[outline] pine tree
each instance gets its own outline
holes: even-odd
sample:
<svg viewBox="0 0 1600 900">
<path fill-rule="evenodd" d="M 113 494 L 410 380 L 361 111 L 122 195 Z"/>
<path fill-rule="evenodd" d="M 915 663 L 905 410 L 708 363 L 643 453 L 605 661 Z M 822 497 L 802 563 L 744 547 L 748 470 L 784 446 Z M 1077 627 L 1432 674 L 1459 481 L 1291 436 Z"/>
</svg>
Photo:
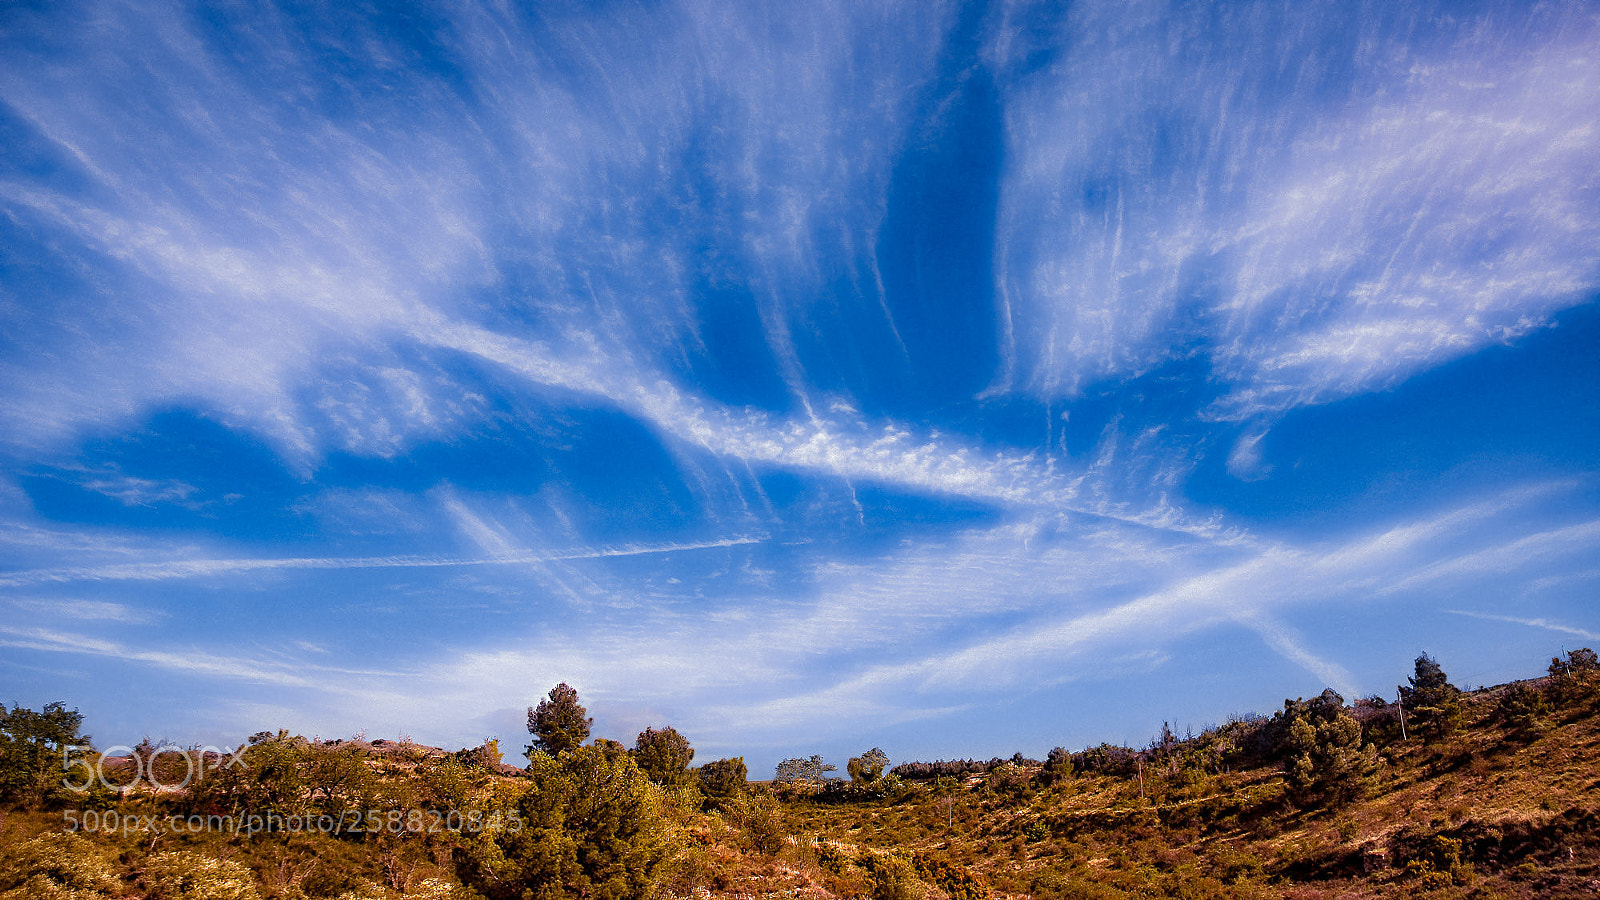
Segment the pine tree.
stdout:
<svg viewBox="0 0 1600 900">
<path fill-rule="evenodd" d="M 1459 699 L 1461 691 L 1450 682 L 1438 662 L 1424 652 L 1415 660 L 1413 676 L 1409 679 L 1410 688 L 1402 687 L 1401 692 L 1408 720 L 1414 722 L 1415 729 L 1428 743 L 1446 737 L 1458 730 L 1464 715 Z"/>
<path fill-rule="evenodd" d="M 720 807 L 726 802 L 746 792 L 748 788 L 748 771 L 743 756 L 712 761 L 696 769 L 700 789 L 711 807 Z"/>
<path fill-rule="evenodd" d="M 663 813 L 663 793 L 642 774 L 630 757 L 598 746 L 572 747 L 556 756 L 535 754 L 528 768 L 531 784 L 515 805 L 515 827 L 485 829 L 461 849 L 457 867 L 464 883 L 491 900 L 584 898 L 588 900 L 632 900 L 659 896 L 660 886 L 681 850 L 680 836 L 672 821 Z"/>
<path fill-rule="evenodd" d="M 593 719 L 586 717 L 586 710 L 578 701 L 578 692 L 564 682 L 551 689 L 547 699 L 528 709 L 528 729 L 535 739 L 525 750 L 531 759 L 536 752 L 556 756 L 563 752 L 578 748 L 588 739 Z"/>
<path fill-rule="evenodd" d="M 1286 701 L 1282 716 L 1287 727 L 1282 733 L 1280 750 L 1288 754 L 1285 764 L 1285 780 L 1289 799 L 1301 808 L 1337 808 L 1361 797 L 1366 791 L 1370 777 L 1376 769 L 1376 748 L 1370 744 L 1363 745 L 1361 725 L 1344 706 L 1342 697 L 1331 689 L 1309 701 Z"/>
<path fill-rule="evenodd" d="M 637 765 L 653 782 L 664 787 L 675 787 L 687 782 L 690 778 L 688 767 L 694 757 L 694 751 L 688 740 L 671 726 L 658 730 L 648 727 L 638 735 L 632 754 Z"/>
</svg>

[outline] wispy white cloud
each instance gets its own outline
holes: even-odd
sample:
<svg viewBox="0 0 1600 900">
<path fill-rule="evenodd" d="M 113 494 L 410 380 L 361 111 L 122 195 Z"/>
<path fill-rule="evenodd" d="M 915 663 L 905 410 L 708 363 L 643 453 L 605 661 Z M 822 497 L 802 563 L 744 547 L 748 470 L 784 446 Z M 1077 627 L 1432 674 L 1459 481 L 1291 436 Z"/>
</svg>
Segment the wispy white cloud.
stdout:
<svg viewBox="0 0 1600 900">
<path fill-rule="evenodd" d="M 18 598 L 5 601 L 16 608 L 45 617 L 70 619 L 84 621 L 100 621 L 130 624 L 146 623 L 160 617 L 161 613 L 152 610 L 136 608 L 123 603 L 72 598 Z"/>
<path fill-rule="evenodd" d="M 1078 3 L 1058 26 L 1072 48 L 1059 63 L 1021 75 L 1007 94 L 1008 165 L 1000 223 L 1001 299 L 1012 328 L 1007 365 L 1021 385 L 1049 396 L 1074 395 L 1096 380 L 1134 375 L 1199 353 L 1229 391 L 1207 414 L 1240 421 L 1393 385 L 1411 374 L 1542 327 L 1554 312 L 1584 302 L 1600 279 L 1600 181 L 1589 162 L 1600 150 L 1592 100 L 1600 69 L 1591 52 L 1597 24 L 1574 7 L 1549 7 L 1534 15 L 1508 7 L 1421 25 L 1393 7 L 1308 7 L 1287 11 L 1261 3 L 1172 9 L 1163 3 Z M 994 53 L 1001 72 L 1036 48 L 1001 29 Z M 1262 56 L 1294 61 L 1292 78 L 1258 63 Z M 1006 15 L 1023 18 L 1031 4 L 1013 3 Z M 1160 45 L 1187 47 L 1183 53 L 1151 54 Z M 1226 43 L 1195 36 L 1231 35 Z"/>
<path fill-rule="evenodd" d="M 1237 439 L 1227 459 L 1227 471 L 1236 478 L 1246 481 L 1254 481 L 1264 479 L 1270 475 L 1273 466 L 1264 462 L 1261 443 L 1267 432 L 1257 432 L 1242 435 Z"/>
</svg>

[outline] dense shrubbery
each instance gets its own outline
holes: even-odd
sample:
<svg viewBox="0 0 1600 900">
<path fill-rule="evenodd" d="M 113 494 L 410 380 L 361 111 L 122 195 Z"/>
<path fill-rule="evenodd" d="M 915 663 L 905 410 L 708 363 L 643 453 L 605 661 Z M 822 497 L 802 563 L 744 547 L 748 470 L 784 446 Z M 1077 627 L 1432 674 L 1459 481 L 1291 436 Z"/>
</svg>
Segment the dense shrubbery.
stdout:
<svg viewBox="0 0 1600 900">
<path fill-rule="evenodd" d="M 93 900 L 121 895 L 123 887 L 114 856 L 87 839 L 76 834 L 46 833 L 15 846 L 8 847 L 0 862 L 0 900 Z"/>
<path fill-rule="evenodd" d="M 965 760 L 939 760 L 931 762 L 919 762 L 915 761 L 898 764 L 891 769 L 889 773 L 906 780 L 917 781 L 931 781 L 941 777 L 958 777 L 986 772 L 989 767 L 987 763 L 967 759 Z"/>
<path fill-rule="evenodd" d="M 529 767 L 530 784 L 515 804 L 516 822 L 487 830 L 463 847 L 461 873 L 466 884 L 493 900 L 512 900 L 581 897 L 597 900 L 625 900 L 652 896 L 680 853 L 676 826 L 663 812 L 663 792 L 644 775 L 629 756 L 607 753 L 603 748 L 590 746 L 566 750 L 557 758 L 536 754 Z"/>
<path fill-rule="evenodd" d="M 1330 689 L 1309 701 L 1286 701 L 1281 732 L 1281 751 L 1285 757 L 1284 770 L 1288 799 L 1302 808 L 1338 808 L 1362 797 L 1377 766 L 1375 747 L 1370 744 L 1363 745 L 1361 724 L 1344 707 L 1342 697 Z"/>
</svg>

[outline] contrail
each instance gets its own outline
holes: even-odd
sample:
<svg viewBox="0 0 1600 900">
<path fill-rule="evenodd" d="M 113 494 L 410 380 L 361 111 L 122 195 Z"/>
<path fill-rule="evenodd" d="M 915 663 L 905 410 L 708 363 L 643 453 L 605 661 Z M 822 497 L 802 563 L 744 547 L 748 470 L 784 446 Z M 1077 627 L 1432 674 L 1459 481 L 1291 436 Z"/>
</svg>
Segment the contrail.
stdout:
<svg viewBox="0 0 1600 900">
<path fill-rule="evenodd" d="M 0 576 L 0 588 L 80 581 L 148 581 L 171 580 L 265 570 L 390 568 L 419 568 L 511 565 L 696 551 L 762 543 L 768 538 L 740 537 L 713 541 L 654 545 L 628 545 L 595 549 L 587 548 L 549 553 L 464 558 L 399 555 L 374 557 L 199 559 L 91 567 L 36 569 Z"/>
</svg>

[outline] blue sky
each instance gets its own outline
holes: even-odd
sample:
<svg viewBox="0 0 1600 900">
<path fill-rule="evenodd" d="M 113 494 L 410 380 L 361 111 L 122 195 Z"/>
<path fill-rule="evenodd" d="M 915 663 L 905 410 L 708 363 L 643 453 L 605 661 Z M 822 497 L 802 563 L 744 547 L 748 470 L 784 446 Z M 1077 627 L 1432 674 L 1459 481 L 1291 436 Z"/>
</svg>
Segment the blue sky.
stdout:
<svg viewBox="0 0 1600 900">
<path fill-rule="evenodd" d="M 644 725 L 676 725 L 706 758 L 743 753 L 757 774 L 787 755 L 847 756 L 880 745 L 897 761 L 1148 740 L 1164 720 L 1195 728 L 1323 689 L 1390 694 L 1422 650 L 1462 684 L 1538 675 L 1550 654 L 1600 641 L 1600 19 L 1587 3 L 918 3 L 560 3 L 520 5 L 7 3 L 0 15 L 0 700 L 77 704 L 102 746 L 150 737 L 233 743 L 264 727 L 460 745 L 525 739 L 522 711 L 559 680 L 578 686 L 600 734 L 629 741 Z"/>
</svg>

